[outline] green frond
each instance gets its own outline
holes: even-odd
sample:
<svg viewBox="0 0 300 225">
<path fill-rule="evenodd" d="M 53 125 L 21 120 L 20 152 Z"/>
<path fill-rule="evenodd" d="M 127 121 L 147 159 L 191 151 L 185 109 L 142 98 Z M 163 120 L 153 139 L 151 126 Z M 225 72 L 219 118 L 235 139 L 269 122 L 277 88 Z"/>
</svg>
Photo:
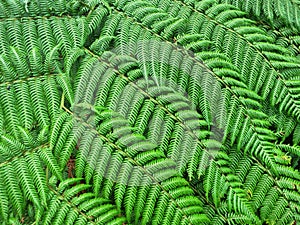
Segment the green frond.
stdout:
<svg viewBox="0 0 300 225">
<path fill-rule="evenodd" d="M 109 199 L 101 198 L 96 197 L 93 193 L 89 192 L 90 185 L 84 184 L 77 184 L 78 180 L 74 180 L 70 179 L 64 181 L 72 181 L 67 183 L 66 184 L 63 190 L 60 185 L 57 189 L 51 189 L 52 195 L 50 201 L 49 207 L 44 213 L 44 215 L 42 223 L 45 224 L 111 224 L 124 224 L 126 220 L 112 203 Z M 69 185 L 73 183 L 73 187 Z"/>
<path fill-rule="evenodd" d="M 59 180 L 62 180 L 61 170 L 57 161 L 50 150 L 51 149 L 46 148 L 38 150 L 39 156 L 44 163 Z"/>
<path fill-rule="evenodd" d="M 137 206 L 133 208 L 136 212 L 135 224 L 139 221 L 144 224 L 150 221 L 151 217 L 156 214 L 157 209 L 153 209 L 152 214 L 150 210 L 158 199 L 156 199 L 167 191 L 169 192 L 168 197 L 171 205 L 176 209 L 174 213 L 179 210 L 180 216 L 175 221 L 185 220 L 190 221 L 206 221 L 205 216 L 196 216 L 196 212 L 201 212 L 201 204 L 192 195 L 192 190 L 188 188 L 182 192 L 182 200 L 179 198 L 177 203 L 176 191 L 171 185 L 170 190 L 164 188 L 164 184 L 158 184 L 165 180 L 171 179 L 176 173 L 174 169 L 174 162 L 165 158 L 164 154 L 159 154 L 159 152 L 151 151 L 155 146 L 147 144 L 143 137 L 133 133 L 121 137 L 114 144 L 109 140 L 115 136 L 113 132 L 111 137 L 107 136 L 107 132 L 116 127 L 125 126 L 124 122 L 118 122 L 118 117 L 105 115 L 105 111 L 100 114 L 100 118 L 104 118 L 104 122 L 96 130 L 89 124 L 85 125 L 86 132 L 92 133 L 89 139 L 81 139 L 78 151 L 76 170 L 78 169 L 77 175 L 84 173 L 88 182 L 93 177 L 94 182 L 101 182 L 99 188 L 107 198 L 114 192 L 119 207 L 124 207 L 123 196 L 132 185 L 140 188 L 137 189 L 138 193 L 145 187 L 149 188 L 150 193 L 155 190 L 156 195 L 146 195 L 151 198 L 143 205 L 140 203 L 146 201 L 145 196 L 141 196 L 136 199 Z M 186 211 L 183 209 L 191 204 L 194 206 L 199 205 L 199 209 L 193 212 Z M 93 140 L 97 145 L 92 144 L 90 152 L 81 152 L 87 147 L 83 148 L 86 144 L 90 144 L 89 140 Z M 72 141 L 73 137 L 69 136 L 66 141 L 66 145 Z M 115 153 L 105 150 L 109 145 Z M 99 165 L 104 166 L 109 170 L 100 170 Z M 139 179 L 132 177 L 132 173 L 138 175 Z M 146 211 L 141 216 L 139 213 L 142 209 Z M 74 135 L 76 135 L 78 128 L 74 127 Z M 103 161 L 103 158 L 107 158 L 110 155 L 107 162 Z M 123 157 L 125 157 L 129 160 L 123 162 Z M 113 180 L 118 182 L 115 187 Z M 120 171 L 117 177 L 115 171 Z M 147 153 L 141 158 L 140 154 Z M 112 122 L 106 124 L 105 120 Z M 187 212 L 190 216 L 185 218 Z M 174 179 L 182 179 L 175 176 Z M 103 134 L 109 138 L 104 138 Z M 193 199 L 192 203 L 187 203 Z M 149 210 L 145 210 L 148 206 Z M 101 164 L 98 163 L 101 159 Z M 109 163 L 106 166 L 104 163 Z M 128 187 L 123 185 L 128 184 Z M 129 200 L 134 202 L 134 199 Z M 101 144 L 103 141 L 105 145 Z M 132 210 L 125 211 L 131 212 Z"/>
<path fill-rule="evenodd" d="M 212 224 L 296 224 L 300 219 L 300 197 L 299 152 L 300 133 L 298 121 L 300 117 L 299 47 L 300 43 L 299 0 L 161 0 L 139 1 L 121 0 L 62 0 L 54 1 L 12 0 L 0 2 L 0 183 L 0 224 L 104 224 L 118 225 L 131 224 L 155 225 Z"/>
</svg>

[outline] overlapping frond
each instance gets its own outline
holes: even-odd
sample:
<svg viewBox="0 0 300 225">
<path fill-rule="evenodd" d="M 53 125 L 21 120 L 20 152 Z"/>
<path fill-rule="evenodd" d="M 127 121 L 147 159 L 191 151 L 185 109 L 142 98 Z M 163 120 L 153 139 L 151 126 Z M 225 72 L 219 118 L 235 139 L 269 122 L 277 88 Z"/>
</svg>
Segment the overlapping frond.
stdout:
<svg viewBox="0 0 300 225">
<path fill-rule="evenodd" d="M 299 7 L 297 1 L 219 0 L 131 1 L 127 0 L 17 1 L 0 2 L 0 183 L 0 223 L 5 224 L 164 224 L 294 224 L 300 220 L 299 191 L 300 185 L 299 164 L 300 150 L 298 145 L 300 141 L 299 60 L 299 23 L 297 19 Z"/>
</svg>

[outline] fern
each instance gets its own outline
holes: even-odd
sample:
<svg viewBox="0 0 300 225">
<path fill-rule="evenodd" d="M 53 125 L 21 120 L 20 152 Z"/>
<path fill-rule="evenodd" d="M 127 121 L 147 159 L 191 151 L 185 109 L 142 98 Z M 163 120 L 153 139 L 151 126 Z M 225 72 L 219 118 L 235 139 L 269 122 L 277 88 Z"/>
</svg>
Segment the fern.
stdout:
<svg viewBox="0 0 300 225">
<path fill-rule="evenodd" d="M 299 9 L 297 1 L 223 0 L 170 0 L 132 1 L 125 0 L 19 1 L 0 2 L 0 157 L 0 222 L 4 224 L 161 224 L 294 224 L 300 221 L 299 191 L 300 186 L 299 163 L 299 119 L 300 115 L 299 92 L 299 23 L 297 19 Z"/>
</svg>

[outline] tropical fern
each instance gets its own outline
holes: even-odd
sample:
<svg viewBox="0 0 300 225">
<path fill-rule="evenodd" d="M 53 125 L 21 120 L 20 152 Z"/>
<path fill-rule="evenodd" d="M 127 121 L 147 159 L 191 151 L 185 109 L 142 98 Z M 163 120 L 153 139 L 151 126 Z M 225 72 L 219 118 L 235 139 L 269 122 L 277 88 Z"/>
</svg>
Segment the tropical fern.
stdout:
<svg viewBox="0 0 300 225">
<path fill-rule="evenodd" d="M 181 224 L 295 224 L 300 221 L 300 176 L 299 171 L 300 147 L 300 100 L 299 64 L 300 26 L 298 19 L 299 2 L 292 0 L 245 0 L 140 0 L 136 1 L 122 0 L 88 0 L 56 1 L 13 0 L 0 2 L 0 182 L 0 224 L 144 224 L 170 225 Z"/>
</svg>

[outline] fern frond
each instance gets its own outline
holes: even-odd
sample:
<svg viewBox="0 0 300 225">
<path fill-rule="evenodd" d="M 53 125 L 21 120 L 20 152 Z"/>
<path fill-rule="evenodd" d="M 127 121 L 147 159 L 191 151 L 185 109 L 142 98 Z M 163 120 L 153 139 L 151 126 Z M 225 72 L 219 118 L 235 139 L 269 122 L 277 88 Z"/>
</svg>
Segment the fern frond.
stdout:
<svg viewBox="0 0 300 225">
<path fill-rule="evenodd" d="M 76 180 L 68 179 L 70 180 L 65 180 L 64 188 L 61 187 L 64 185 L 60 184 L 56 189 L 51 189 L 52 195 L 51 194 L 50 204 L 48 208 L 44 213 L 43 224 L 72 224 L 76 222 L 76 224 L 122 224 L 126 222 L 126 219 L 122 216 L 120 216 L 120 213 L 114 205 L 110 203 L 110 200 L 103 198 L 96 197 L 93 193 L 89 192 L 90 185 L 84 184 L 78 184 L 78 179 Z"/>
<path fill-rule="evenodd" d="M 300 220 L 299 190 L 300 184 L 299 165 L 299 127 L 298 120 L 300 115 L 299 50 L 298 1 L 224 0 L 156 0 L 144 1 L 115 0 L 27 1 L 0 1 L 0 159 L 0 198 L 0 221 L 4 224 L 182 224 L 293 224 Z"/>
<path fill-rule="evenodd" d="M 155 152 L 151 153 L 155 155 L 148 154 L 147 158 L 151 157 L 149 162 L 148 160 L 143 163 L 141 168 L 141 160 L 134 159 L 139 155 L 141 150 L 135 149 L 134 142 L 141 142 L 141 147 L 143 146 L 141 140 L 130 133 L 128 137 L 126 136 L 121 138 L 114 144 L 108 139 L 103 136 L 109 129 L 102 130 L 100 125 L 99 131 L 101 140 L 106 142 L 109 146 L 114 148 L 118 151 L 116 153 L 112 153 L 108 152 L 105 154 L 112 154 L 110 159 L 107 163 L 110 165 L 108 170 L 103 175 L 99 174 L 95 174 L 94 180 L 96 177 L 97 179 L 101 178 L 102 182 L 102 188 L 105 196 L 109 197 L 111 191 L 116 191 L 121 190 L 120 187 L 114 190 L 114 183 L 111 181 L 121 181 L 124 179 L 125 184 L 129 182 L 129 186 L 134 185 L 135 187 L 144 186 L 150 188 L 150 190 L 156 190 L 157 194 L 164 190 L 165 190 L 164 186 L 159 185 L 160 182 L 173 175 L 175 175 L 175 171 L 172 172 L 173 168 L 172 162 L 164 159 L 164 155 L 159 155 Z M 138 172 L 140 178 L 145 177 L 140 181 L 136 178 L 132 181 L 128 180 L 130 177 L 130 170 L 127 169 L 125 173 L 120 172 L 120 178 L 116 178 L 116 170 L 122 169 L 123 165 L 127 165 L 126 161 L 124 162 L 121 161 L 125 155 L 127 157 L 131 165 L 134 164 L 132 168 Z M 171 199 L 172 204 L 181 211 L 180 207 L 186 207 L 188 203 L 181 202 L 175 202 L 175 196 L 173 197 L 170 189 L 168 194 Z M 144 207 L 137 202 L 136 215 L 136 224 L 139 220 L 139 211 Z M 142 223 L 146 223 L 152 217 L 144 213 L 141 218 Z M 119 194 L 115 197 L 120 198 L 117 202 L 122 202 L 122 206 L 124 204 L 122 196 L 127 188 L 121 192 L 115 192 Z M 89 166 L 96 165 L 91 161 L 86 159 L 82 158 L 84 155 L 81 155 L 77 160 L 83 161 L 87 160 Z M 153 208 L 153 204 L 157 201 L 155 195 L 149 200 L 154 201 L 145 204 L 150 204 L 149 207 Z M 194 216 L 192 215 L 190 216 L 196 220 L 200 220 L 205 220 L 205 217 Z M 91 126 L 87 124 L 88 131 L 97 134 L 97 132 L 92 128 L 88 128 Z M 151 150 L 147 148 L 152 148 L 151 145 L 148 147 L 144 146 L 142 149 L 142 152 Z M 192 198 L 187 192 L 182 194 L 188 198 Z M 82 171 L 82 166 L 85 166 L 80 162 L 78 169 Z M 179 220 L 185 215 L 185 211 L 182 211 L 183 215 L 178 218 Z M 96 154 L 93 161 L 99 160 Z M 201 204 L 194 199 L 196 205 Z M 97 148 L 101 149 L 98 142 Z M 101 152 L 105 153 L 105 147 Z M 103 176 L 108 180 L 103 180 L 102 176 Z M 142 199 L 137 198 L 137 201 L 141 201 Z M 146 182 L 145 184 L 141 183 L 140 185 L 139 182 Z M 138 182 L 138 183 L 130 184 L 132 182 Z M 99 138 L 99 134 L 98 134 L 96 138 Z M 191 220 L 187 218 L 183 220 Z M 130 140 L 127 138 L 131 136 Z M 97 168 L 96 171 L 100 171 Z M 177 179 L 181 179 L 178 176 Z M 131 199 L 132 202 L 135 199 Z M 124 187 L 122 182 L 122 187 Z M 202 208 L 200 206 L 199 210 Z M 87 154 L 84 156 L 87 157 Z M 181 200 L 184 201 L 184 198 Z M 152 212 L 155 214 L 155 211 Z M 91 153 L 92 155 L 95 153 Z M 167 171 L 163 170 L 167 169 Z"/>
</svg>

